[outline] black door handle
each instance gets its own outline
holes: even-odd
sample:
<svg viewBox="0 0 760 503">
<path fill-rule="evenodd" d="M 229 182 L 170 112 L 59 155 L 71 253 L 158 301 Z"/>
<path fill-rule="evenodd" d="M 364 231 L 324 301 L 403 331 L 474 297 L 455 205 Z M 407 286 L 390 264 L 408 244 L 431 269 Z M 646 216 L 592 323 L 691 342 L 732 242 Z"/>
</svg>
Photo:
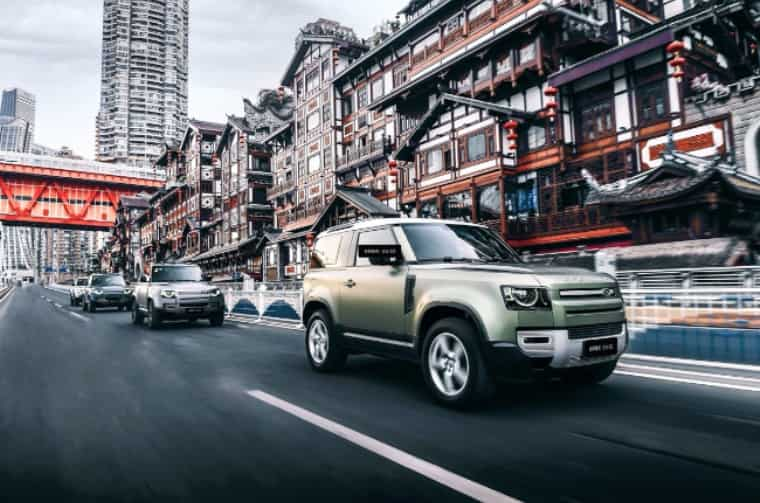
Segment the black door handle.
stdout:
<svg viewBox="0 0 760 503">
<path fill-rule="evenodd" d="M 345 286 L 349 288 L 352 288 L 357 285 L 356 284 L 351 278 L 344 283 Z"/>
</svg>

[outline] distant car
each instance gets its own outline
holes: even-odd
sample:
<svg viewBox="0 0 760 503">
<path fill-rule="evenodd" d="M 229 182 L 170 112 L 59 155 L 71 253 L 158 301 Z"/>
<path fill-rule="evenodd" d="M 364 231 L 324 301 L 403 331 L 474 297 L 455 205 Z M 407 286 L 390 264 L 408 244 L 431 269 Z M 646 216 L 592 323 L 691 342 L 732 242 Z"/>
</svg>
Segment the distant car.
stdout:
<svg viewBox="0 0 760 503">
<path fill-rule="evenodd" d="M 94 312 L 99 308 L 114 307 L 121 311 L 126 310 L 131 308 L 133 300 L 133 290 L 129 288 L 122 276 L 115 274 L 94 274 L 89 277 L 87 286 L 84 289 L 82 305 L 84 311 Z"/>
<path fill-rule="evenodd" d="M 151 268 L 151 277 L 146 277 L 135 287 L 132 314 L 133 324 L 140 325 L 146 319 L 151 329 L 159 328 L 164 320 L 182 320 L 195 321 L 199 319 L 208 319 L 212 326 L 218 327 L 224 325 L 225 303 L 221 290 L 205 281 L 201 270 L 198 266 L 183 264 L 171 265 L 156 265 Z"/>
<path fill-rule="evenodd" d="M 86 288 L 88 284 L 89 278 L 83 277 L 75 280 L 71 289 L 70 290 L 70 306 L 77 306 L 81 304 L 83 300 L 85 294 Z"/>
</svg>

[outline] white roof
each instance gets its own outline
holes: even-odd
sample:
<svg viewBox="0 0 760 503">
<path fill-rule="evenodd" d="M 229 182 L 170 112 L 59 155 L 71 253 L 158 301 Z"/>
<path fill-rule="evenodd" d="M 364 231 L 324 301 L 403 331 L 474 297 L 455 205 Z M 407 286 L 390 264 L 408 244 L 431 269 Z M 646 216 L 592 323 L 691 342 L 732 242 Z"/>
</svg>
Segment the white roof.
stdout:
<svg viewBox="0 0 760 503">
<path fill-rule="evenodd" d="M 363 220 L 350 225 L 342 226 L 337 226 L 332 229 L 327 229 L 324 234 L 341 231 L 367 229 L 392 225 L 405 224 L 440 224 L 463 225 L 477 227 L 486 227 L 482 225 L 466 222 L 451 220 L 424 218 L 379 218 Z"/>
</svg>

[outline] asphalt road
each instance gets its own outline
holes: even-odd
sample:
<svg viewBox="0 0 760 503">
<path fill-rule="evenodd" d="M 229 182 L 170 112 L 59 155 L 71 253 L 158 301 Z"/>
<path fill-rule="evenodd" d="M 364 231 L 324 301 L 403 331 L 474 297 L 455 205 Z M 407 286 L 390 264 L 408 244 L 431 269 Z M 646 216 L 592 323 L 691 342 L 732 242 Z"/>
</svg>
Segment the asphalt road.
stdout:
<svg viewBox="0 0 760 503">
<path fill-rule="evenodd" d="M 128 313 L 102 312 L 92 314 L 69 308 L 66 296 L 33 286 L 15 290 L 0 306 L 0 500 L 5 501 L 463 501 L 470 495 L 495 499 L 504 495 L 524 501 L 758 501 L 760 490 L 760 393 L 619 375 L 601 385 L 581 390 L 552 385 L 503 387 L 494 403 L 481 410 L 465 413 L 440 408 L 430 401 L 417 367 L 368 357 L 353 357 L 344 373 L 328 376 L 313 374 L 304 359 L 302 333 L 288 330 L 230 324 L 214 330 L 205 323 L 172 326 L 157 332 L 130 325 Z"/>
</svg>

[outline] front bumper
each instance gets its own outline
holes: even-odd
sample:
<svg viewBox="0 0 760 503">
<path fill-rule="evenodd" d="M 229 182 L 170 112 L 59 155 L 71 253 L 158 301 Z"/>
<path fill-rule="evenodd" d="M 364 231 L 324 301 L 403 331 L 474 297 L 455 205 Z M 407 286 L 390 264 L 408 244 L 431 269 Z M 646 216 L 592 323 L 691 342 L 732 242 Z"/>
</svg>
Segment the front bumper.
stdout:
<svg viewBox="0 0 760 503">
<path fill-rule="evenodd" d="M 205 299 L 193 298 L 195 299 L 181 299 L 165 300 L 159 309 L 163 318 L 168 319 L 172 319 L 183 320 L 197 318 L 207 318 L 218 314 L 224 312 L 225 306 L 223 300 L 213 298 Z"/>
<path fill-rule="evenodd" d="M 99 307 L 110 307 L 127 306 L 131 305 L 132 301 L 132 295 L 121 295 L 117 296 L 105 295 L 100 296 L 90 296 L 90 302 Z"/>
<path fill-rule="evenodd" d="M 554 371 L 561 372 L 568 369 L 598 365 L 616 361 L 627 350 L 628 338 L 627 324 L 623 321 L 622 328 L 618 333 L 598 337 L 572 338 L 568 329 L 530 329 L 517 331 L 517 343 L 507 342 L 491 342 L 486 358 L 490 371 L 496 376 L 520 378 L 530 378 L 540 373 L 549 374 Z M 591 341 L 604 341 L 615 338 L 617 342 L 617 349 L 615 353 L 602 356 L 584 356 L 584 343 Z"/>
</svg>

